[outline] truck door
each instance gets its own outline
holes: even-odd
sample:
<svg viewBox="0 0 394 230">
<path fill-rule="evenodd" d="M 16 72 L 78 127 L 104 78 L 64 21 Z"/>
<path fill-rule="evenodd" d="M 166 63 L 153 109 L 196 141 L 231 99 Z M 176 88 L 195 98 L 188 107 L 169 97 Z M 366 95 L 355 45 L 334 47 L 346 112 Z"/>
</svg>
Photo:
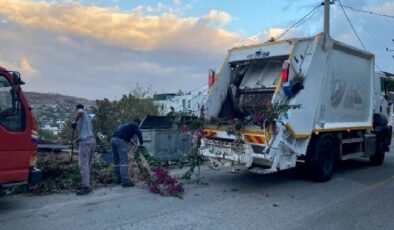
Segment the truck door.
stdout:
<svg viewBox="0 0 394 230">
<path fill-rule="evenodd" d="M 30 149 L 31 143 L 31 133 L 27 132 L 26 125 L 26 111 L 19 97 L 16 89 L 10 81 L 11 78 L 0 72 L 0 184 L 10 182 L 26 181 L 28 177 L 29 163 L 31 151 Z"/>
</svg>

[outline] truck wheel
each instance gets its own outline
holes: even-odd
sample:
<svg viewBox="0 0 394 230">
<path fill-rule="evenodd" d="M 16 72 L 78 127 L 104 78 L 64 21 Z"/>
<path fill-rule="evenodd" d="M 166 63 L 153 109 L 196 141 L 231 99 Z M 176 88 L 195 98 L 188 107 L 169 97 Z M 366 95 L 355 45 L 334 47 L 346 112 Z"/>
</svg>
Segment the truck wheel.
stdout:
<svg viewBox="0 0 394 230">
<path fill-rule="evenodd" d="M 310 145 L 308 149 L 306 161 L 309 174 L 314 181 L 320 182 L 324 182 L 330 180 L 334 172 L 336 164 L 337 158 L 337 146 L 333 136 L 329 134 L 327 134 L 312 139 Z"/>
<path fill-rule="evenodd" d="M 370 157 L 370 162 L 373 166 L 374 165 L 378 166 L 383 164 L 385 156 L 385 147 L 383 142 L 381 141 L 380 140 L 377 144 L 376 151 L 374 152 L 376 153 L 371 156 Z"/>
</svg>

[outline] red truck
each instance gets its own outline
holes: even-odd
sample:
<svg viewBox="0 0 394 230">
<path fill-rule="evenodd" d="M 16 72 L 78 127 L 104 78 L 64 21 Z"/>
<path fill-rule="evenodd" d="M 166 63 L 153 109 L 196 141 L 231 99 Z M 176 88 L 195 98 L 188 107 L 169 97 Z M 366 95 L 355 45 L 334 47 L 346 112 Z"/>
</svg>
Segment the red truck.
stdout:
<svg viewBox="0 0 394 230">
<path fill-rule="evenodd" d="M 37 150 L 37 144 L 38 136 L 36 124 L 30 107 L 21 88 L 24 83 L 21 79 L 19 72 L 12 72 L 0 67 L 0 191 L 6 187 L 25 184 L 33 185 L 38 183 L 41 178 L 41 171 L 36 168 Z"/>
</svg>

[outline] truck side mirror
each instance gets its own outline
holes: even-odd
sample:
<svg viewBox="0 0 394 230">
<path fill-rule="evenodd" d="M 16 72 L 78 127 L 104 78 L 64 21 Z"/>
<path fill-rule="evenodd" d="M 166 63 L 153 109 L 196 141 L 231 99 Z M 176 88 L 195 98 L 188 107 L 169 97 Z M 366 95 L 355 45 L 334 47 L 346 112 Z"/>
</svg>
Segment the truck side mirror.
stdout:
<svg viewBox="0 0 394 230">
<path fill-rule="evenodd" d="M 14 71 L 13 73 L 12 71 L 12 76 L 14 85 L 23 85 L 26 83 L 22 81 L 21 77 L 19 72 Z"/>
</svg>

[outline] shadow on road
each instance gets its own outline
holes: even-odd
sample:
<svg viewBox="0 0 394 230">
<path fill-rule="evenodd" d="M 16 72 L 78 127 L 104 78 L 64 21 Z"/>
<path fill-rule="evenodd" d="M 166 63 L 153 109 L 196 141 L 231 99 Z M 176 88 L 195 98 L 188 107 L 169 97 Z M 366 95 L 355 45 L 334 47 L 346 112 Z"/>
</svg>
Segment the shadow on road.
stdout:
<svg viewBox="0 0 394 230">
<path fill-rule="evenodd" d="M 236 174 L 229 173 L 230 169 L 222 169 L 218 171 L 222 172 L 209 176 L 209 184 L 218 186 L 222 185 L 225 187 L 231 185 L 235 186 L 240 190 L 249 190 L 260 189 L 266 187 L 277 187 L 286 184 L 302 184 L 306 185 L 311 184 L 319 184 L 309 179 L 305 164 L 299 163 L 296 168 L 286 170 L 271 174 L 262 175 L 251 173 L 246 170 L 243 170 Z M 336 170 L 331 180 L 335 180 L 341 178 L 354 181 L 363 184 L 368 184 L 375 183 L 378 181 L 383 180 L 394 175 L 394 166 L 392 161 L 386 162 L 381 166 L 372 166 L 367 159 L 360 158 L 341 162 L 338 163 Z"/>
<path fill-rule="evenodd" d="M 4 214 L 9 212 L 13 210 L 17 210 L 21 208 L 22 207 L 19 207 L 17 200 L 11 199 L 6 199 L 5 200 L 6 196 L 0 196 L 0 214 Z"/>
</svg>

